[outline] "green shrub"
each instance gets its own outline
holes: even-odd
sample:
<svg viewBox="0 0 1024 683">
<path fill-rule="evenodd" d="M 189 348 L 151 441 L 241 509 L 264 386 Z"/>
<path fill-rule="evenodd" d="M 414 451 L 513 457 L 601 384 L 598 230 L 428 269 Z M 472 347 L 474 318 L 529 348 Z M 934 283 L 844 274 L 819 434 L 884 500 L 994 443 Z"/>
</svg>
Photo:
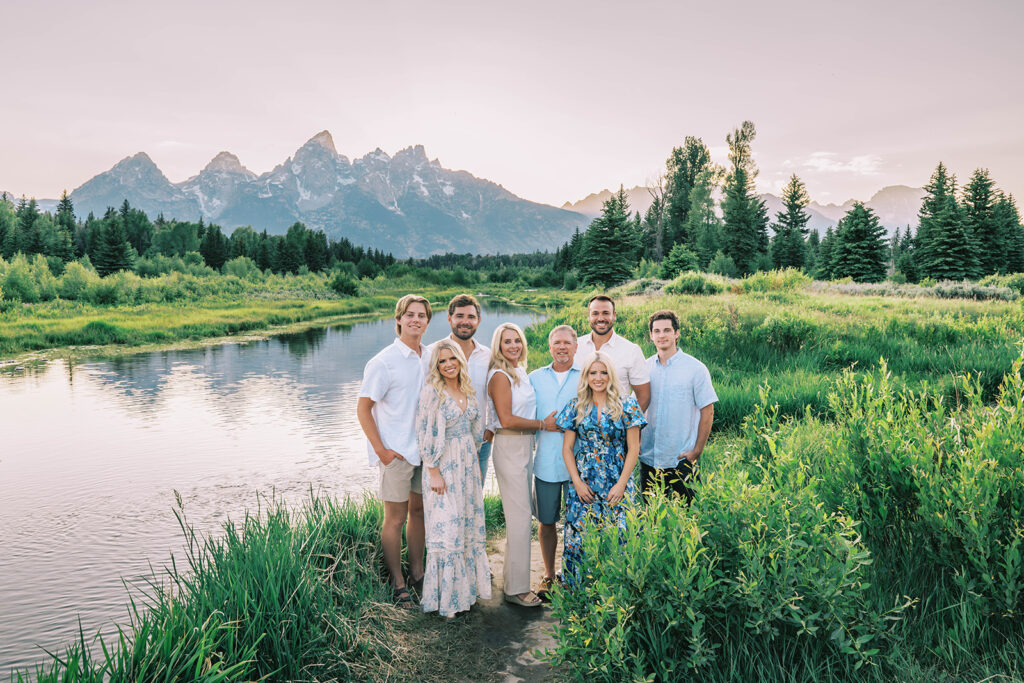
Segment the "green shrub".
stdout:
<svg viewBox="0 0 1024 683">
<path fill-rule="evenodd" d="M 575 291 L 579 286 L 579 281 L 578 277 L 574 271 L 569 271 L 564 274 L 563 279 L 562 288 L 567 291 Z"/>
<path fill-rule="evenodd" d="M 698 271 L 699 267 L 698 258 L 686 244 L 682 243 L 676 243 L 668 254 L 664 259 L 661 264 L 659 276 L 663 279 L 671 279 L 676 277 L 679 273 L 687 271 Z"/>
<path fill-rule="evenodd" d="M 665 292 L 671 294 L 712 295 L 724 292 L 725 286 L 722 280 L 705 274 L 690 272 L 683 272 L 665 287 Z"/>
<path fill-rule="evenodd" d="M 760 271 L 744 277 L 739 284 L 744 292 L 793 291 L 806 288 L 813 281 L 799 269 L 791 268 L 780 270 Z"/>
<path fill-rule="evenodd" d="M 733 278 L 738 275 L 738 269 L 732 257 L 726 255 L 720 249 L 714 256 L 708 267 L 709 272 L 721 275 L 726 277 Z"/>
<path fill-rule="evenodd" d="M 359 296 L 359 287 L 355 280 L 350 277 L 346 272 L 338 271 L 334 276 L 330 284 L 331 289 L 341 296 Z"/>
<path fill-rule="evenodd" d="M 765 344 L 781 353 L 792 353 L 801 349 L 814 335 L 816 328 L 812 322 L 786 312 L 771 313 L 753 332 L 754 341 Z"/>
<path fill-rule="evenodd" d="M 1014 273 L 1002 275 L 990 275 L 981 279 L 978 284 L 984 286 L 1007 287 L 1013 290 L 1019 294 L 1024 295 L 1024 273 Z"/>
<path fill-rule="evenodd" d="M 86 299 L 89 288 L 101 281 L 95 271 L 78 261 L 68 263 L 62 276 L 58 288 L 60 297 L 67 300 L 81 300 Z"/>
<path fill-rule="evenodd" d="M 262 277 L 262 273 L 256 263 L 251 259 L 245 256 L 239 256 L 225 263 L 223 267 L 223 273 L 226 275 L 233 275 L 244 280 L 257 281 Z"/>
</svg>

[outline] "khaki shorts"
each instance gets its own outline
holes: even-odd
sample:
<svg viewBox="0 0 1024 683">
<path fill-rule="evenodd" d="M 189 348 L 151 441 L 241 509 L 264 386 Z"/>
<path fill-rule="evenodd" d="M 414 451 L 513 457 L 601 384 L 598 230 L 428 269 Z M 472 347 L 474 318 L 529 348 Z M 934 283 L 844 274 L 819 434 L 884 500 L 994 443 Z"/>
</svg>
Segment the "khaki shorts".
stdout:
<svg viewBox="0 0 1024 683">
<path fill-rule="evenodd" d="M 403 459 L 395 457 L 388 465 L 380 464 L 380 495 L 382 500 L 386 502 L 408 502 L 411 492 L 422 495 L 421 475 L 422 467 L 418 465 L 414 466 Z"/>
</svg>

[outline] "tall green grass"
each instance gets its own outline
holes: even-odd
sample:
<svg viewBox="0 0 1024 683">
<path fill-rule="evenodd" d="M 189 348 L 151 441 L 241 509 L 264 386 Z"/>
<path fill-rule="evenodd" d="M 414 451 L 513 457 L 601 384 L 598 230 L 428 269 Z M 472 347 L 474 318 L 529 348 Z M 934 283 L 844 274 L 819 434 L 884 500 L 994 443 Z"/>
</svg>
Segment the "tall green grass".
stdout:
<svg viewBox="0 0 1024 683">
<path fill-rule="evenodd" d="M 926 299 L 911 300 L 802 292 L 795 288 L 795 277 L 779 277 L 775 286 L 771 274 L 765 274 L 742 293 L 728 292 L 712 296 L 671 295 L 620 299 L 617 314 L 616 332 L 640 344 L 647 356 L 655 353 L 647 332 L 647 317 L 656 310 L 669 307 L 680 316 L 681 329 L 680 347 L 708 365 L 720 400 L 716 407 L 715 430 L 737 432 L 758 399 L 758 386 L 770 385 L 784 415 L 801 416 L 808 406 L 816 416 L 830 414 L 827 389 L 848 367 L 863 372 L 878 372 L 883 356 L 896 381 L 916 389 L 926 384 L 953 400 L 957 391 L 953 377 L 967 372 L 977 376 L 986 400 L 995 396 L 1000 380 L 1017 356 L 1016 341 L 1024 336 L 1024 313 L 1018 302 Z M 590 331 L 583 302 L 554 312 L 545 322 L 527 331 L 531 352 L 530 367 L 548 363 L 546 335 L 555 325 L 567 323 L 582 333 Z"/>
</svg>

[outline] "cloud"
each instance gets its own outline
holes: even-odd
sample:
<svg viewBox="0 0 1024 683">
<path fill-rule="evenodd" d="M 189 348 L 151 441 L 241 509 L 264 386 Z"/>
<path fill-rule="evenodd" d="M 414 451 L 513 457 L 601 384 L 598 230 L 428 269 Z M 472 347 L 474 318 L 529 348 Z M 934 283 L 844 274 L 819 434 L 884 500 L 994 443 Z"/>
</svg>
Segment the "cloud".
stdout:
<svg viewBox="0 0 1024 683">
<path fill-rule="evenodd" d="M 865 155 L 855 156 L 845 161 L 838 158 L 834 152 L 813 152 L 804 162 L 803 167 L 816 171 L 828 173 L 849 173 L 868 176 L 879 174 L 882 162 L 881 156 L 873 155 Z"/>
</svg>

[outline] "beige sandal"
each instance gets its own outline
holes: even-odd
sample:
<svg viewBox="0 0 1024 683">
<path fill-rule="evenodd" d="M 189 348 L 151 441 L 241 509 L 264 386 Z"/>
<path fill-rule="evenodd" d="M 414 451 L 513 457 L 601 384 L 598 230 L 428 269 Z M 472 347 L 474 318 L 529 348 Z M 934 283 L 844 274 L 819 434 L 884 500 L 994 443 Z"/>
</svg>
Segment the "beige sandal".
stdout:
<svg viewBox="0 0 1024 683">
<path fill-rule="evenodd" d="M 533 595 L 535 599 L 534 601 L 529 601 L 517 595 L 504 594 L 504 600 L 509 603 L 529 608 L 542 606 L 543 602 L 533 591 L 529 591 L 527 595 Z"/>
</svg>

